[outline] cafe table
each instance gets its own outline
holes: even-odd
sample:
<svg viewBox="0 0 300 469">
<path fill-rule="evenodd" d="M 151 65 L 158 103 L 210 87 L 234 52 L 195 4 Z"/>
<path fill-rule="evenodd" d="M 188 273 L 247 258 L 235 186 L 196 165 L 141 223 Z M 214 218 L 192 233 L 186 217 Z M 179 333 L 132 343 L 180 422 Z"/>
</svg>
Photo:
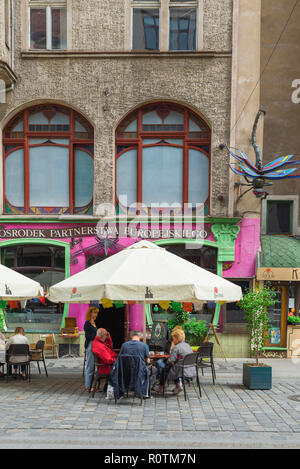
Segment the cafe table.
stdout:
<svg viewBox="0 0 300 469">
<path fill-rule="evenodd" d="M 168 354 L 158 354 L 160 353 L 151 354 L 151 351 L 150 354 L 150 359 L 155 359 L 153 360 L 162 359 L 166 359 L 170 357 L 170 355 Z"/>
<path fill-rule="evenodd" d="M 79 336 L 79 334 L 63 334 L 65 333 L 61 334 L 60 333 L 59 337 L 62 338 L 68 339 L 68 354 L 62 356 L 61 358 L 72 358 L 76 357 L 72 354 L 71 350 L 72 344 L 72 340 L 78 338 Z"/>
</svg>

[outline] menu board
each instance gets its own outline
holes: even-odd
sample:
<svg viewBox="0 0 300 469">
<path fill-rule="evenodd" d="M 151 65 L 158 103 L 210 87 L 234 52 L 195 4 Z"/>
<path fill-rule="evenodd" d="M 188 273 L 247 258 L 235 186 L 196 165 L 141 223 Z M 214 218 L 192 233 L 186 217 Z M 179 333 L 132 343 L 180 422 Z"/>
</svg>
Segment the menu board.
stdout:
<svg viewBox="0 0 300 469">
<path fill-rule="evenodd" d="M 168 338 L 168 323 L 164 321 L 154 321 L 152 327 L 151 337 L 151 341 L 150 344 L 153 345 L 160 346 L 163 348 L 165 348 Z"/>
</svg>

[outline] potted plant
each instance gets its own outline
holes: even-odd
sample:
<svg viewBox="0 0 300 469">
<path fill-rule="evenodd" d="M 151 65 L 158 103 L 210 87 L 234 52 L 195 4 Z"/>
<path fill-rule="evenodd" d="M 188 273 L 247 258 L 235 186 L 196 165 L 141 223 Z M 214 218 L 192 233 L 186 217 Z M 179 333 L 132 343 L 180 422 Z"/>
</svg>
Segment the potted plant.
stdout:
<svg viewBox="0 0 300 469">
<path fill-rule="evenodd" d="M 259 358 L 268 337 L 268 315 L 267 308 L 273 306 L 276 301 L 276 292 L 268 287 L 252 292 L 248 292 L 239 303 L 239 307 L 243 310 L 247 323 L 247 327 L 250 337 L 250 349 L 251 355 L 254 355 L 256 359 L 255 363 L 243 363 L 243 384 L 250 389 L 271 389 L 272 385 L 272 368 L 259 362 Z"/>
<path fill-rule="evenodd" d="M 299 346 L 300 342 L 300 318 L 299 316 L 295 316 L 293 312 L 290 312 L 287 319 L 288 326 L 287 329 L 287 358 L 296 358 L 298 359 L 300 355 L 300 350 Z"/>
<path fill-rule="evenodd" d="M 181 325 L 185 333 L 187 342 L 189 343 L 192 349 L 196 349 L 200 346 L 207 334 L 207 330 L 208 330 L 206 321 L 198 320 L 191 318 L 191 314 L 189 312 L 181 311 L 175 315 L 175 318 L 168 321 L 170 333 L 176 325 Z"/>
<path fill-rule="evenodd" d="M 0 332 L 3 331 L 7 331 L 6 318 L 5 310 L 6 302 L 0 301 Z"/>
<path fill-rule="evenodd" d="M 189 343 L 193 350 L 194 348 L 199 349 L 198 348 L 201 344 L 205 338 L 208 330 L 206 321 L 201 320 L 197 320 L 193 318 L 186 322 L 183 327 L 186 337 L 187 342 Z"/>
<path fill-rule="evenodd" d="M 300 325 L 300 317 L 293 315 L 295 314 L 290 313 L 290 315 L 288 317 L 288 324 L 295 325 Z"/>
</svg>

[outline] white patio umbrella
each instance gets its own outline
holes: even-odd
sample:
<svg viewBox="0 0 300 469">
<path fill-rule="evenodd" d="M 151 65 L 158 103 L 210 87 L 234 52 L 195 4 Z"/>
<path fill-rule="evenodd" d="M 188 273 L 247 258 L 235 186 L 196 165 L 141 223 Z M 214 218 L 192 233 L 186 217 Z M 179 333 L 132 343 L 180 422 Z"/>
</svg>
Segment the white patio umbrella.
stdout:
<svg viewBox="0 0 300 469">
<path fill-rule="evenodd" d="M 51 287 L 48 298 L 53 302 L 86 303 L 93 301 L 98 301 L 104 298 L 114 301 L 132 301 L 144 303 L 144 328 L 145 326 L 145 304 L 171 300 L 180 302 L 207 301 L 219 301 L 230 302 L 239 301 L 242 297 L 242 292 L 240 287 L 187 261 L 148 241 L 141 241 L 71 277 Z"/>
<path fill-rule="evenodd" d="M 39 283 L 30 279 L 25 276 L 6 267 L 0 264 L 0 299 L 6 301 L 15 300 L 21 301 L 30 299 L 40 297 L 44 295 L 43 289 Z"/>
</svg>

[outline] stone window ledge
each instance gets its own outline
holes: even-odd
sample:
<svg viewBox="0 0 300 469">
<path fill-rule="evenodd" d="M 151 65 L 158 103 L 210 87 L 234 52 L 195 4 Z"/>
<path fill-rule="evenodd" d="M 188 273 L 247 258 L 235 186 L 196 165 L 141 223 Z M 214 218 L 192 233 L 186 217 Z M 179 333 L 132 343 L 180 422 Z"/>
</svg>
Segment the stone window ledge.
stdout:
<svg viewBox="0 0 300 469">
<path fill-rule="evenodd" d="M 171 58 L 183 58 L 206 57 L 210 58 L 219 57 L 232 57 L 232 51 L 214 51 L 210 50 L 194 51 L 176 51 L 172 52 L 154 51 L 102 51 L 62 51 L 46 50 L 44 51 L 25 51 L 21 52 L 21 57 L 24 58 L 74 58 L 95 58 L 99 59 L 114 58 L 160 58 L 164 57 Z"/>
</svg>

